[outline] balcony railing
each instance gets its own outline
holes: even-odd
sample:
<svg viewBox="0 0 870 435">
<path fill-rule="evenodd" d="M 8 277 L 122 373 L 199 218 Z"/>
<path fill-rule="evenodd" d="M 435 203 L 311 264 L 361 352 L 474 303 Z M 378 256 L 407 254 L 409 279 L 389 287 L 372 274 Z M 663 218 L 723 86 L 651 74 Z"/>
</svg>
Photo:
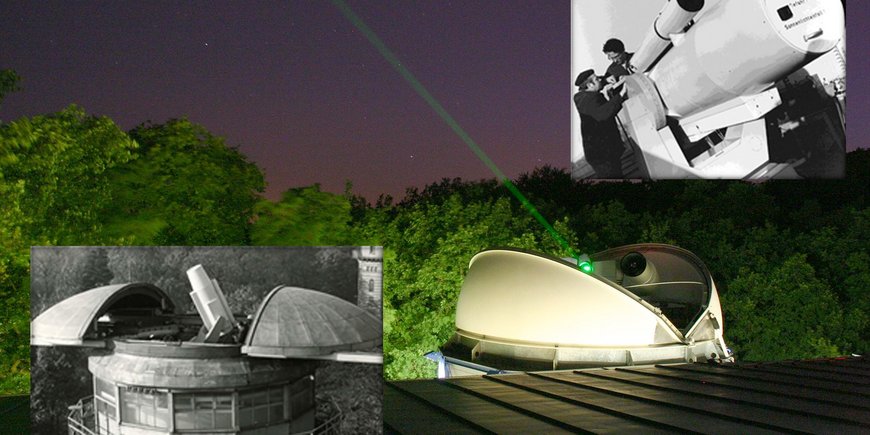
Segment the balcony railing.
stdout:
<svg viewBox="0 0 870 435">
<path fill-rule="evenodd" d="M 314 429 L 314 433 L 318 435 L 330 435 L 337 434 L 341 433 L 341 429 L 342 415 L 340 411 L 337 411 L 335 415 L 319 426 Z"/>
<path fill-rule="evenodd" d="M 69 406 L 70 412 L 68 415 L 68 435 L 96 435 L 92 427 L 94 420 L 93 396 L 88 396 L 81 399 L 74 405 Z"/>
<path fill-rule="evenodd" d="M 68 435 L 99 435 L 94 429 L 95 420 L 93 396 L 88 396 L 81 399 L 74 405 L 69 406 L 68 423 Z M 328 435 L 339 434 L 341 430 L 342 415 L 340 411 L 336 409 L 331 417 L 323 423 L 308 431 L 294 433 L 291 435 Z"/>
<path fill-rule="evenodd" d="M 290 435 L 332 435 L 341 433 L 341 429 L 342 415 L 340 410 L 336 410 L 334 415 L 333 415 L 323 423 L 308 431 L 294 433 Z"/>
</svg>

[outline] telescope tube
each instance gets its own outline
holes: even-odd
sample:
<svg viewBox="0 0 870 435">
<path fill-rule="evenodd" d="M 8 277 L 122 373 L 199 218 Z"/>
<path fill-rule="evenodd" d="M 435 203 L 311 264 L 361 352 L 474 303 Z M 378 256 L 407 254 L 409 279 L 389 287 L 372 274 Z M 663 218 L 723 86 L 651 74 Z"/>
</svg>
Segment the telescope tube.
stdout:
<svg viewBox="0 0 870 435">
<path fill-rule="evenodd" d="M 678 118 L 688 116 L 743 95 L 752 95 L 767 89 L 777 81 L 835 47 L 845 31 L 843 6 L 839 0 L 723 0 L 708 8 L 686 35 L 683 41 L 667 52 L 648 74 L 653 79 L 669 114 Z"/>
<path fill-rule="evenodd" d="M 231 329 L 234 319 L 223 294 L 219 287 L 208 275 L 201 265 L 197 265 L 187 270 L 187 275 L 193 290 L 189 293 L 206 327 L 210 330 L 214 328 L 218 325 L 220 317 L 224 317 L 227 321 L 225 330 Z"/>
<path fill-rule="evenodd" d="M 704 0 L 669 0 L 659 13 L 654 22 L 652 28 L 647 34 L 639 49 L 635 53 L 631 60 L 631 64 L 635 67 L 638 72 L 645 72 L 671 43 L 669 35 L 675 33 L 680 33 L 703 7 L 705 3 Z"/>
</svg>

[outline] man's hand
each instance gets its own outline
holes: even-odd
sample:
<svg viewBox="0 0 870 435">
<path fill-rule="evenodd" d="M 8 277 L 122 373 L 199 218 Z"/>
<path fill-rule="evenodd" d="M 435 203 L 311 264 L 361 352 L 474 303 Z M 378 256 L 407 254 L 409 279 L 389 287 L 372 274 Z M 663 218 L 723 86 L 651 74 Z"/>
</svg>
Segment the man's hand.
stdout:
<svg viewBox="0 0 870 435">
<path fill-rule="evenodd" d="M 615 85 L 613 84 L 607 84 L 602 88 L 601 92 L 604 96 L 606 100 L 610 100 L 614 95 L 614 94 L 613 90 Z"/>
<path fill-rule="evenodd" d="M 602 92 L 605 97 L 608 101 L 614 98 L 618 97 L 622 100 L 627 99 L 627 87 L 623 86 L 624 82 L 624 77 L 622 77 L 615 82 L 609 83 L 602 88 Z"/>
</svg>

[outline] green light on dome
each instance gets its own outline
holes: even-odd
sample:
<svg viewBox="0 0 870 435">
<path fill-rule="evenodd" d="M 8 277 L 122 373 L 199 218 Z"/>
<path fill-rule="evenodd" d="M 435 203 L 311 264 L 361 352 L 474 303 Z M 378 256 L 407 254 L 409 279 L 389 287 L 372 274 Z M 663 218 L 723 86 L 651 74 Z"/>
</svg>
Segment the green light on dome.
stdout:
<svg viewBox="0 0 870 435">
<path fill-rule="evenodd" d="M 583 261 L 578 264 L 578 268 L 583 272 L 589 274 L 593 272 L 594 272 L 594 268 L 591 262 L 587 261 Z"/>
</svg>

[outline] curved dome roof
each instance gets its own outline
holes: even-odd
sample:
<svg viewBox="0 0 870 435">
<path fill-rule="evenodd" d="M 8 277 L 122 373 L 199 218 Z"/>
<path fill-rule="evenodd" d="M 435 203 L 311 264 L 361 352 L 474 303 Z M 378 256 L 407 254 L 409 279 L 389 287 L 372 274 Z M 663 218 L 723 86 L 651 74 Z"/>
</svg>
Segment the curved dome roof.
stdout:
<svg viewBox="0 0 870 435">
<path fill-rule="evenodd" d="M 472 259 L 457 302 L 456 325 L 459 334 L 511 343 L 551 346 L 647 346 L 680 342 L 680 334 L 657 313 L 635 295 L 602 279 L 585 273 L 564 261 L 522 251 L 496 249 L 476 254 Z"/>
<path fill-rule="evenodd" d="M 261 305 L 251 324 L 242 352 L 254 356 L 283 357 L 303 357 L 327 355 L 336 352 L 366 350 L 382 344 L 382 325 L 381 321 L 359 307 L 340 298 L 318 291 L 294 287 L 279 286 L 270 292 Z"/>
<path fill-rule="evenodd" d="M 76 294 L 52 306 L 44 311 L 31 322 L 31 345 L 64 345 L 101 347 L 105 346 L 105 340 L 95 336 L 96 320 L 102 315 L 115 309 L 133 308 L 140 309 L 160 309 L 167 312 L 174 312 L 175 307 L 168 295 L 156 286 L 146 283 L 126 283 L 99 287 Z"/>
<path fill-rule="evenodd" d="M 444 355 L 457 373 L 474 373 L 495 370 L 547 370 L 705 360 L 714 355 L 730 356 L 723 338 L 721 308 L 715 286 L 705 266 L 695 255 L 681 248 L 660 244 L 635 244 L 612 249 L 590 256 L 595 269 L 589 275 L 578 269 L 576 263 L 540 254 L 508 248 L 483 251 L 472 258 L 457 301 L 455 334 L 444 348 Z"/>
</svg>

